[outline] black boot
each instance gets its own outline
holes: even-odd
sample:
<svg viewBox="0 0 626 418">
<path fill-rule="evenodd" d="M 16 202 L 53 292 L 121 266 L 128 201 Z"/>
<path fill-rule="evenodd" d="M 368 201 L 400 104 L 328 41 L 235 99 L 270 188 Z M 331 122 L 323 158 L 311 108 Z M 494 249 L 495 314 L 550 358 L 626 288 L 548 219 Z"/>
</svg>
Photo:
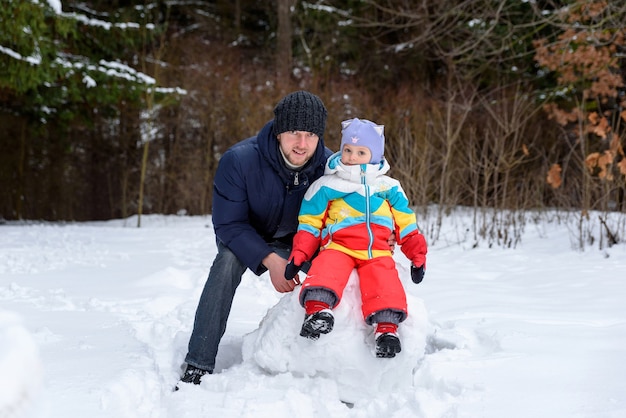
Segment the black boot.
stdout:
<svg viewBox="0 0 626 418">
<path fill-rule="evenodd" d="M 196 366 L 187 365 L 186 369 L 178 384 L 175 388 L 175 390 L 179 390 L 179 385 L 182 381 L 182 383 L 190 383 L 198 386 L 201 382 L 201 378 L 206 374 L 212 374 L 212 370 L 206 370 L 195 367 Z"/>
<path fill-rule="evenodd" d="M 381 358 L 392 358 L 401 351 L 401 344 L 397 334 L 395 333 L 384 333 L 376 335 L 376 357 Z"/>
<path fill-rule="evenodd" d="M 321 334 L 326 334 L 332 331 L 334 324 L 334 317 L 330 309 L 325 309 L 306 316 L 299 335 L 313 340 L 317 340 Z"/>
</svg>

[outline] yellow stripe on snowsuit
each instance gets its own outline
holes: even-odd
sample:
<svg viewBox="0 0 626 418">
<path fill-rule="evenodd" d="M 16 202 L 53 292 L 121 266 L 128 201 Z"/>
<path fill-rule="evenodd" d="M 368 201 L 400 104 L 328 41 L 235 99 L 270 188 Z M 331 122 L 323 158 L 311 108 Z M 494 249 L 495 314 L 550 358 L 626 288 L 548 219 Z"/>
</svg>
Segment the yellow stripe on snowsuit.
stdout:
<svg viewBox="0 0 626 418">
<path fill-rule="evenodd" d="M 393 216 L 399 228 L 400 237 L 397 237 L 398 242 L 402 242 L 407 235 L 417 230 L 416 217 L 414 213 L 409 213 L 397 211 L 392 209 Z"/>
<path fill-rule="evenodd" d="M 341 245 L 333 241 L 323 248 L 328 249 L 333 249 L 338 250 L 357 259 L 363 260 L 367 260 L 371 258 L 386 256 L 392 256 L 391 250 L 371 250 L 372 257 L 369 256 L 369 250 L 355 250 Z"/>
</svg>

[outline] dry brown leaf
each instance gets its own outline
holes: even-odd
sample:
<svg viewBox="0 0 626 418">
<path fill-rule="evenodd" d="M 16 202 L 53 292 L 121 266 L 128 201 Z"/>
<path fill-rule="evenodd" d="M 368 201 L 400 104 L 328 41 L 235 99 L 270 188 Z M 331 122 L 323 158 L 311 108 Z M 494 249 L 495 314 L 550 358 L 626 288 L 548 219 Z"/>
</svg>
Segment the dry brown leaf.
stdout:
<svg viewBox="0 0 626 418">
<path fill-rule="evenodd" d="M 602 138 L 606 138 L 606 137 L 609 131 L 610 133 L 611 128 L 609 125 L 608 121 L 606 118 L 602 117 L 603 118 L 600 118 L 597 124 L 593 126 L 593 130 L 592 128 L 593 133 Z"/>
<path fill-rule="evenodd" d="M 528 149 L 526 145 L 524 144 L 522 144 L 522 151 L 525 156 L 529 156 L 530 154 Z"/>
<path fill-rule="evenodd" d="M 600 154 L 597 152 L 595 152 L 588 155 L 585 160 L 585 164 L 588 170 L 592 173 L 594 170 L 598 165 L 598 159 L 600 158 Z"/>
<path fill-rule="evenodd" d="M 610 150 L 605 150 L 602 156 L 599 161 L 600 164 L 608 165 L 613 163 L 614 160 L 616 156 L 616 153 L 609 149 Z"/>
<path fill-rule="evenodd" d="M 598 173 L 598 177 L 602 179 L 612 180 L 612 177 L 608 171 L 609 166 L 612 164 L 614 157 L 612 151 L 607 150 L 598 158 L 597 163 L 601 171 Z"/>
<path fill-rule="evenodd" d="M 554 189 L 555 189 L 559 188 L 562 183 L 561 175 L 560 174 L 562 170 L 561 166 L 558 164 L 553 164 L 548 172 L 546 180 L 549 185 Z"/>
<path fill-rule="evenodd" d="M 590 173 L 593 175 L 597 168 L 600 170 L 596 173 L 599 178 L 609 180 L 613 180 L 613 177 L 609 170 L 609 169 L 615 158 L 616 154 L 611 150 L 605 150 L 602 154 L 595 152 L 588 155 L 585 160 L 585 164 Z"/>
<path fill-rule="evenodd" d="M 558 124 L 565 126 L 569 123 L 579 121 L 580 111 L 577 107 L 569 111 L 564 110 L 559 108 L 556 104 L 552 103 L 548 103 L 543 106 L 544 111 L 548 114 L 549 119 L 555 119 Z"/>
<path fill-rule="evenodd" d="M 617 165 L 619 168 L 619 170 L 622 175 L 626 176 L 626 158 L 622 158 L 622 159 Z"/>
</svg>

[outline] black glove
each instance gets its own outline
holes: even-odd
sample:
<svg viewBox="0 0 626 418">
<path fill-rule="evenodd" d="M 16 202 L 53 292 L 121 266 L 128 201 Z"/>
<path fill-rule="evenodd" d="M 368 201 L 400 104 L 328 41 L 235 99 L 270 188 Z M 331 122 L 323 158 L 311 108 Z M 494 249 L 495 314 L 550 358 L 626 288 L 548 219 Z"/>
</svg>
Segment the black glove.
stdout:
<svg viewBox="0 0 626 418">
<path fill-rule="evenodd" d="M 290 280 L 295 279 L 293 278 L 297 275 L 301 268 L 301 265 L 296 265 L 292 259 L 287 265 L 285 271 L 285 279 L 289 281 Z"/>
<path fill-rule="evenodd" d="M 425 272 L 424 266 L 417 267 L 413 265 L 411 265 L 411 278 L 414 283 L 418 284 L 423 280 Z"/>
</svg>

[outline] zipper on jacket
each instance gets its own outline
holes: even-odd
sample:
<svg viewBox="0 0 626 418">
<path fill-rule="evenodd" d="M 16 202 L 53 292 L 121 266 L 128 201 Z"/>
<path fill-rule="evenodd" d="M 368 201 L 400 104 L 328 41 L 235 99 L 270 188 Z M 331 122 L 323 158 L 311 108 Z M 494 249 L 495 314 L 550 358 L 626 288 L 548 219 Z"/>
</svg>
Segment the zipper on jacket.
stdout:
<svg viewBox="0 0 626 418">
<path fill-rule="evenodd" d="M 294 185 L 297 186 L 299 185 L 299 172 L 295 172 L 294 181 Z"/>
<path fill-rule="evenodd" d="M 366 224 L 366 228 L 368 232 L 369 239 L 368 246 L 368 258 L 371 259 L 373 258 L 372 248 L 374 239 L 373 238 L 373 233 L 372 233 L 370 220 L 371 210 L 370 203 L 371 205 L 370 196 L 370 189 L 366 181 L 366 165 L 362 163 L 360 172 L 361 176 L 361 182 L 364 186 L 365 198 L 365 208 Z"/>
</svg>

